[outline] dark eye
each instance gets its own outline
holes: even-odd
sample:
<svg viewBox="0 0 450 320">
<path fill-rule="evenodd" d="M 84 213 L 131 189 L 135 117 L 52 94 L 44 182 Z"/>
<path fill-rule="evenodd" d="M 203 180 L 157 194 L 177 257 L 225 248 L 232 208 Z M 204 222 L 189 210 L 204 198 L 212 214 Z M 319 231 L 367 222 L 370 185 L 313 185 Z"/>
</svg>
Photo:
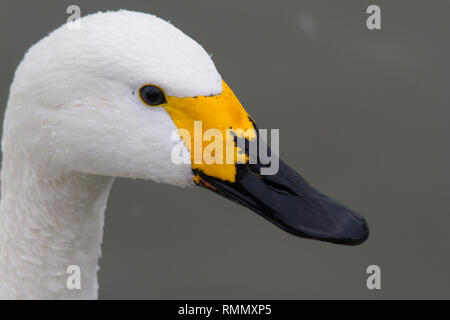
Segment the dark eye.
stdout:
<svg viewBox="0 0 450 320">
<path fill-rule="evenodd" d="M 162 90 L 159 88 L 155 86 L 151 85 L 146 85 L 142 87 L 141 88 L 139 92 L 140 96 L 144 103 L 145 103 L 152 106 L 159 105 L 166 102 L 165 96 Z"/>
</svg>

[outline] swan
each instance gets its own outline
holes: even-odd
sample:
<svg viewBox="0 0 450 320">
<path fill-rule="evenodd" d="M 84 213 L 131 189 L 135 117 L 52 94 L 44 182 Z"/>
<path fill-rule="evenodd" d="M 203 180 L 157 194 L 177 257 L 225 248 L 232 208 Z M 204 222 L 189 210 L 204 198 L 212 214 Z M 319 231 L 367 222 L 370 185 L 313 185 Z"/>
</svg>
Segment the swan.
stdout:
<svg viewBox="0 0 450 320">
<path fill-rule="evenodd" d="M 0 223 L 0 299 L 96 299 L 98 295 L 97 275 L 107 198 L 115 177 L 137 178 L 184 187 L 202 186 L 251 209 L 277 226 L 293 235 L 341 244 L 355 245 L 364 242 L 368 236 L 368 227 L 364 218 L 316 191 L 296 172 L 280 160 L 278 172 L 272 175 L 261 175 L 263 164 L 250 162 L 225 164 L 173 163 L 172 154 L 175 147 L 191 156 L 193 152 L 188 139 L 179 134 L 173 138 L 173 133 L 181 129 L 193 131 L 193 121 L 203 121 L 204 128 L 232 129 L 242 128 L 246 133 L 234 135 L 235 140 L 254 140 L 257 134 L 254 122 L 218 72 L 208 53 L 196 42 L 170 23 L 150 14 L 122 10 L 113 12 L 101 12 L 83 17 L 80 29 L 70 29 L 64 25 L 52 32 L 30 48 L 17 68 L 10 89 L 4 121 L 2 144 Z M 67 288 L 67 268 L 72 265 L 80 266 L 81 288 L 73 291 Z M 236 152 L 249 154 L 236 145 Z"/>
</svg>

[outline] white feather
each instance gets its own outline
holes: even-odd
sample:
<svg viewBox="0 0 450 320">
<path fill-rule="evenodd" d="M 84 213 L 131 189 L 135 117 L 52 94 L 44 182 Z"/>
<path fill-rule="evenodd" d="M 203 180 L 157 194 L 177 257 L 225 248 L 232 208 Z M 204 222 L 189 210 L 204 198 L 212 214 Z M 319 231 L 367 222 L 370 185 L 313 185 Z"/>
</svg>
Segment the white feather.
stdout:
<svg viewBox="0 0 450 320">
<path fill-rule="evenodd" d="M 147 107 L 139 100 L 138 91 L 142 85 L 151 83 L 162 87 L 168 95 L 180 97 L 217 94 L 222 91 L 221 79 L 208 53 L 196 42 L 169 23 L 152 15 L 121 10 L 117 12 L 98 13 L 82 18 L 80 29 L 71 30 L 64 25 L 31 47 L 18 67 L 12 84 L 4 122 L 2 149 L 3 153 L 0 218 L 0 298 L 96 298 L 98 289 L 97 281 L 98 259 L 101 253 L 102 230 L 107 199 L 114 177 L 140 178 L 182 186 L 192 186 L 191 165 L 174 165 L 171 160 L 171 150 L 179 142 L 170 140 L 176 127 L 165 109 Z M 70 290 L 66 289 L 67 267 L 74 264 L 81 266 L 82 290 Z"/>
</svg>

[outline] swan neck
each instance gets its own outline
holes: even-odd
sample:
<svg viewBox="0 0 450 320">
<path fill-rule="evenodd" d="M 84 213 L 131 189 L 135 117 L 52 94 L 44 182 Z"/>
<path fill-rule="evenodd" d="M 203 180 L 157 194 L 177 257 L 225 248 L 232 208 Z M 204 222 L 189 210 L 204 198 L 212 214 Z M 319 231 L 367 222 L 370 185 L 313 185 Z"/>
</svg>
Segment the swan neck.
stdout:
<svg viewBox="0 0 450 320">
<path fill-rule="evenodd" d="M 103 235 L 104 213 L 113 178 L 63 171 L 50 173 L 38 168 L 49 167 L 35 162 L 27 161 L 27 156 L 23 157 L 24 161 L 14 161 L 7 152 L 3 158 L 1 177 L 1 187 L 2 197 L 0 207 L 0 298 L 43 299 L 97 299 L 98 286 L 97 281 L 98 261 L 101 255 L 101 244 Z"/>
</svg>

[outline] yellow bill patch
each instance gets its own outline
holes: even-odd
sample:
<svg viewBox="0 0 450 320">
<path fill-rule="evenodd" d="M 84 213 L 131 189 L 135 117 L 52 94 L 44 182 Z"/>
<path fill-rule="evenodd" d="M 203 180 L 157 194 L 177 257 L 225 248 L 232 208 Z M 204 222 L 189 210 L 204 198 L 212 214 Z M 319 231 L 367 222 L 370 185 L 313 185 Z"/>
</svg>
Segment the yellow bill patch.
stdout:
<svg viewBox="0 0 450 320">
<path fill-rule="evenodd" d="M 256 139 L 256 132 L 248 114 L 232 91 L 224 81 L 222 81 L 223 90 L 220 94 L 212 96 L 202 96 L 181 98 L 168 96 L 167 102 L 163 105 L 178 128 L 179 133 L 186 147 L 190 152 L 192 169 L 201 171 L 210 176 L 235 183 L 236 175 L 236 163 L 248 162 L 248 159 L 243 150 L 239 150 L 234 141 L 234 135 L 240 138 L 246 138 L 250 140 Z"/>
</svg>

